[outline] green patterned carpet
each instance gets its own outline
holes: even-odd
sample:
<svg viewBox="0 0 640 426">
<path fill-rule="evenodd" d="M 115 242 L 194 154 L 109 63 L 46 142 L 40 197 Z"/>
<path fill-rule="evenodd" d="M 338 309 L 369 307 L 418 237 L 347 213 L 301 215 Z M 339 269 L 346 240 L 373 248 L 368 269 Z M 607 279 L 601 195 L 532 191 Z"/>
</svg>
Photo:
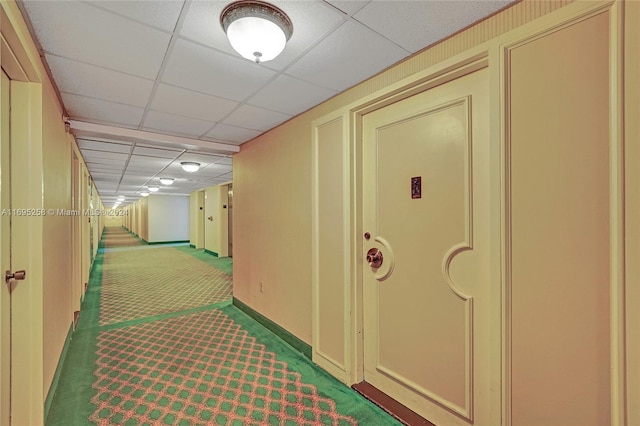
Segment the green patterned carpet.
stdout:
<svg viewBox="0 0 640 426">
<path fill-rule="evenodd" d="M 206 265 L 201 261 L 172 247 L 150 247 L 144 250 L 113 251 L 104 253 L 102 288 L 100 303 L 100 325 L 115 323 L 194 308 L 230 300 L 231 296 L 231 275 Z"/>
<path fill-rule="evenodd" d="M 46 423 L 50 425 L 266 425 L 388 425 L 399 424 L 374 405 L 315 366 L 306 358 L 231 304 L 232 276 L 212 266 L 200 251 L 183 247 L 128 248 L 100 250 L 94 266 L 78 326 L 73 335 Z M 102 241 L 109 240 L 113 231 L 109 229 Z"/>
<path fill-rule="evenodd" d="M 136 237 L 131 233 L 124 228 L 120 227 L 107 227 L 103 235 L 103 239 L 101 242 L 104 247 L 114 247 L 137 246 L 146 244 L 142 240 Z"/>
</svg>

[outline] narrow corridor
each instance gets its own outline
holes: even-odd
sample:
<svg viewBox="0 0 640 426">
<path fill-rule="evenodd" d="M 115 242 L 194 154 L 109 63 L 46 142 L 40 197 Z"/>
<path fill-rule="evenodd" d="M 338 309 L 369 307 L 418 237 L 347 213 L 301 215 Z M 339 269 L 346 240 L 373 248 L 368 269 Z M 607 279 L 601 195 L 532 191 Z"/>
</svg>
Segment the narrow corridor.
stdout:
<svg viewBox="0 0 640 426">
<path fill-rule="evenodd" d="M 359 424 L 376 425 L 397 424 L 394 420 L 350 389 L 315 367 L 310 361 L 234 306 L 231 299 L 232 281 L 230 259 L 218 259 L 186 246 L 144 245 L 123 228 L 106 228 L 94 266 L 76 330 L 72 334 L 46 424 L 51 425 L 120 424 L 241 425 L 258 424 L 301 425 L 327 424 L 344 425 Z"/>
</svg>

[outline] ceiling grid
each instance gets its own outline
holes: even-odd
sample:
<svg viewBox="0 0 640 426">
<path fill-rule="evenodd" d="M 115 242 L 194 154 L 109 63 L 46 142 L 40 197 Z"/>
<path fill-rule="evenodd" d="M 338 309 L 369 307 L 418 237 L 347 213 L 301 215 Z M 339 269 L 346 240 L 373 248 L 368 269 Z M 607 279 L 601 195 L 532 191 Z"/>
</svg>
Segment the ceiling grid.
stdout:
<svg viewBox="0 0 640 426">
<path fill-rule="evenodd" d="M 230 1 L 154 0 L 21 0 L 19 4 L 40 47 L 70 118 L 79 147 L 105 206 L 124 194 L 127 203 L 136 200 L 146 185 L 159 185 L 163 194 L 188 194 L 203 187 L 232 181 L 231 156 L 246 142 L 385 69 L 411 55 L 508 5 L 513 0 L 372 0 L 271 0 L 273 4 L 284 11 L 293 22 L 293 33 L 283 52 L 274 60 L 258 64 L 242 58 L 231 48 L 219 21 L 221 12 Z M 197 173 L 187 173 L 179 166 L 182 161 L 195 161 L 203 165 Z M 174 177 L 173 186 L 160 185 L 159 177 Z"/>
</svg>

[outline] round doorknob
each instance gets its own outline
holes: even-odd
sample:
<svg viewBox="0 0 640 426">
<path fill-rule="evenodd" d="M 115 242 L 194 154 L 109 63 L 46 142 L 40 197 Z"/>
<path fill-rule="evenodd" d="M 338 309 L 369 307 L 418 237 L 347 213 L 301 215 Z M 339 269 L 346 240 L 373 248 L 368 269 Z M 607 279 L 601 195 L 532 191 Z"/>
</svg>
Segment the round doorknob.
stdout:
<svg viewBox="0 0 640 426">
<path fill-rule="evenodd" d="M 366 260 L 369 265 L 373 268 L 378 268 L 382 265 L 383 261 L 383 257 L 382 253 L 379 249 L 375 248 L 370 248 L 372 249 L 369 249 L 366 255 Z"/>
</svg>

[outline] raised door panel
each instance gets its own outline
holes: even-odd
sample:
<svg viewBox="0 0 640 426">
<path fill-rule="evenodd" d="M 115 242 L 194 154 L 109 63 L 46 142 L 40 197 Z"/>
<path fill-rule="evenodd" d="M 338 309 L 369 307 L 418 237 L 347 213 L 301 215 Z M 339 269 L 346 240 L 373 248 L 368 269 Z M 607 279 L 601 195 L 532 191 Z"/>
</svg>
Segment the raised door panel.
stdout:
<svg viewBox="0 0 640 426">
<path fill-rule="evenodd" d="M 515 425 L 539 425 L 560 424 L 603 425 L 611 422 L 610 385 L 611 348 L 610 293 L 612 284 L 611 271 L 611 183 L 614 179 L 610 151 L 610 91 L 609 12 L 606 11 L 514 48 L 509 52 L 510 84 L 510 140 L 508 164 L 510 171 L 510 230 L 511 393 L 512 405 L 511 422 Z"/>
</svg>

